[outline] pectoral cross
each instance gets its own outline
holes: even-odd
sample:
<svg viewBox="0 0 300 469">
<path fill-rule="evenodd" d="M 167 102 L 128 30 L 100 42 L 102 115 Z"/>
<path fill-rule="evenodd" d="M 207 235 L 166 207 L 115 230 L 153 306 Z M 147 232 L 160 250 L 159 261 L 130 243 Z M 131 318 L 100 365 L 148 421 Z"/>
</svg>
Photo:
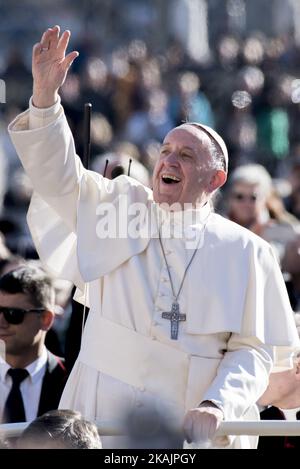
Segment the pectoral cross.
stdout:
<svg viewBox="0 0 300 469">
<path fill-rule="evenodd" d="M 184 314 L 180 314 L 179 304 L 177 302 L 173 302 L 171 310 L 171 312 L 163 312 L 162 314 L 162 318 L 171 320 L 171 339 L 173 340 L 177 340 L 178 338 L 179 322 L 181 321 L 185 321 L 186 319 L 186 315 Z"/>
</svg>

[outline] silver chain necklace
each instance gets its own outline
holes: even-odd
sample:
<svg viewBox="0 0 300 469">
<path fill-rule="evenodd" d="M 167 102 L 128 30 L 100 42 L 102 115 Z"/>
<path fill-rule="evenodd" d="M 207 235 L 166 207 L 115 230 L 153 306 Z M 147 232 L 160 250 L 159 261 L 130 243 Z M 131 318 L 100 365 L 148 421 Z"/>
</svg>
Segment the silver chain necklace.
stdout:
<svg viewBox="0 0 300 469">
<path fill-rule="evenodd" d="M 190 260 L 187 265 L 184 272 L 177 294 L 175 292 L 174 286 L 171 275 L 169 266 L 167 261 L 166 256 L 161 237 L 160 228 L 158 229 L 159 239 L 161 249 L 167 270 L 171 288 L 174 300 L 171 307 L 171 311 L 162 313 L 162 318 L 167 319 L 171 321 L 171 340 L 178 340 L 179 322 L 182 321 L 186 321 L 186 315 L 180 313 L 180 309 L 178 301 L 179 296 L 181 292 L 188 270 L 194 259 L 199 247 L 201 241 L 204 235 L 204 231 L 209 218 L 211 211 L 207 217 L 201 231 L 201 236 L 199 236 L 199 240 Z"/>
</svg>

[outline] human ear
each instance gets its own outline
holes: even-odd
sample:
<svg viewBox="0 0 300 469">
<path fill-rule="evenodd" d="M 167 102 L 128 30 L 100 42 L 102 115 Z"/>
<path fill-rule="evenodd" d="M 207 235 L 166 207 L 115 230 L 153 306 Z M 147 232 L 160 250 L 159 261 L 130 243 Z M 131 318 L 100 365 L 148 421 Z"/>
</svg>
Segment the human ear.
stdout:
<svg viewBox="0 0 300 469">
<path fill-rule="evenodd" d="M 54 321 L 54 313 L 51 311 L 45 310 L 41 315 L 41 329 L 45 331 L 48 331 L 51 327 Z"/>
<path fill-rule="evenodd" d="M 223 170 L 219 170 L 215 171 L 210 180 L 209 185 L 209 191 L 212 192 L 213 192 L 224 185 L 227 179 L 227 175 L 225 171 Z"/>
</svg>

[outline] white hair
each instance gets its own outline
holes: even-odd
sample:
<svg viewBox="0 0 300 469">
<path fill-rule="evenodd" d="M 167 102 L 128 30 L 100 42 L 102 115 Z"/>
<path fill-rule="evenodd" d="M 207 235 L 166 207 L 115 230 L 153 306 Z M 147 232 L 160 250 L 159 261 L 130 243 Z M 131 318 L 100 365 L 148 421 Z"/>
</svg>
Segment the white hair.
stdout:
<svg viewBox="0 0 300 469">
<path fill-rule="evenodd" d="M 209 147 L 208 149 L 210 153 L 211 157 L 211 169 L 224 170 L 227 174 L 228 168 L 228 151 L 225 143 L 223 139 L 215 130 L 208 126 L 197 122 L 185 122 L 178 127 L 189 125 L 205 133 L 209 137 L 210 141 Z"/>
<path fill-rule="evenodd" d="M 211 169 L 222 170 L 226 172 L 227 172 L 226 163 L 223 153 L 221 152 L 210 136 L 210 139 L 209 150 L 211 157 Z"/>
<path fill-rule="evenodd" d="M 231 186 L 236 183 L 244 183 L 256 185 L 260 188 L 259 189 L 264 196 L 268 196 L 273 188 L 272 179 L 265 167 L 259 164 L 247 164 L 237 167 L 232 173 L 230 178 Z"/>
</svg>

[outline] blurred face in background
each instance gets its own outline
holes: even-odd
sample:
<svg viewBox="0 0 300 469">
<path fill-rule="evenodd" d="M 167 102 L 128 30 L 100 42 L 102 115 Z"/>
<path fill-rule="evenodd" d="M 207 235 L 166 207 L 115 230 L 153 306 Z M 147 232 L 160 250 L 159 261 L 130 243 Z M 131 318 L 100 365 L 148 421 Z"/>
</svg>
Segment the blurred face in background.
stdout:
<svg viewBox="0 0 300 469">
<path fill-rule="evenodd" d="M 232 187 L 228 202 L 228 215 L 231 220 L 245 227 L 249 227 L 255 223 L 260 222 L 265 209 L 266 199 L 262 193 L 258 185 L 244 182 L 236 182 Z"/>
</svg>

